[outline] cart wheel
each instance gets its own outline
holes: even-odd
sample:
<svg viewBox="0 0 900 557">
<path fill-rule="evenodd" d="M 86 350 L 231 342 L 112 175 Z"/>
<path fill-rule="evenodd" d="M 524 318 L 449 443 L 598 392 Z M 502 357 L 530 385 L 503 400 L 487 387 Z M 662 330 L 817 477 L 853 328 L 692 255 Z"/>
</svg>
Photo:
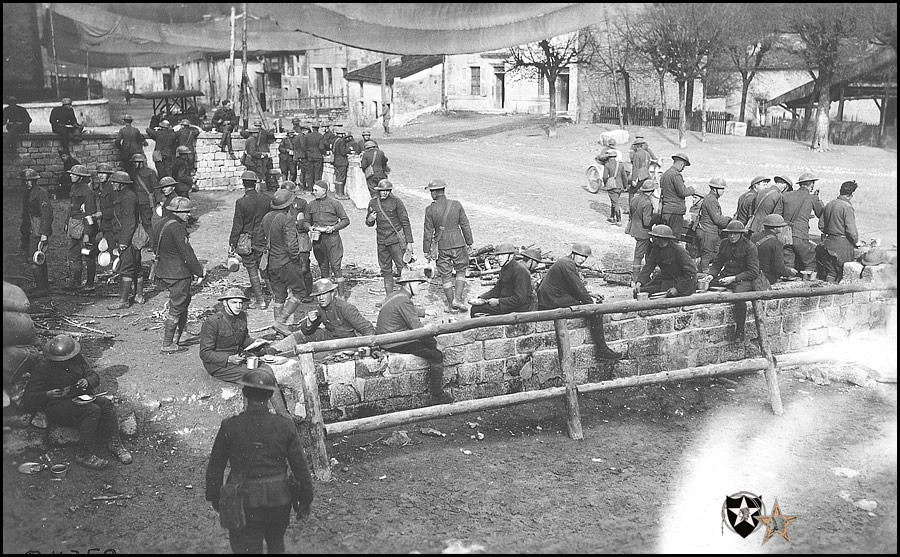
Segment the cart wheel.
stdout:
<svg viewBox="0 0 900 557">
<path fill-rule="evenodd" d="M 590 193 L 596 194 L 601 190 L 602 184 L 603 171 L 596 165 L 590 165 L 586 170 L 585 174 L 588 182 L 587 189 Z"/>
</svg>

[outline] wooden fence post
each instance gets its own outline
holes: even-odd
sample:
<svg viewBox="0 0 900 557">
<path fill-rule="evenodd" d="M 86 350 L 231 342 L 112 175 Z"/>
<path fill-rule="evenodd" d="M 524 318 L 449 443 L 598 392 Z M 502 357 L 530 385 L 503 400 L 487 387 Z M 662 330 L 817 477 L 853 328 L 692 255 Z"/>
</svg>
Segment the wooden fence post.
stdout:
<svg viewBox="0 0 900 557">
<path fill-rule="evenodd" d="M 310 460 L 310 465 L 314 476 L 320 481 L 330 481 L 332 477 L 331 467 L 325 443 L 325 429 L 321 409 L 321 405 L 318 393 L 318 385 L 316 377 L 314 358 L 312 353 L 303 353 L 298 356 L 302 378 L 303 392 L 307 412 Z"/>
<path fill-rule="evenodd" d="M 765 375 L 771 403 L 774 414 L 779 416 L 783 414 L 783 409 L 778 381 L 778 375 L 774 358 L 771 352 L 765 327 L 764 312 L 761 308 L 759 300 L 751 300 L 760 347 L 768 363 Z"/>
<path fill-rule="evenodd" d="M 570 438 L 576 440 L 583 440 L 584 438 L 581 422 L 577 386 L 575 380 L 574 362 L 572 355 L 568 330 L 564 319 L 555 319 L 554 324 L 556 336 L 559 362 L 565 383 L 565 397 L 567 416 L 567 427 Z"/>
</svg>

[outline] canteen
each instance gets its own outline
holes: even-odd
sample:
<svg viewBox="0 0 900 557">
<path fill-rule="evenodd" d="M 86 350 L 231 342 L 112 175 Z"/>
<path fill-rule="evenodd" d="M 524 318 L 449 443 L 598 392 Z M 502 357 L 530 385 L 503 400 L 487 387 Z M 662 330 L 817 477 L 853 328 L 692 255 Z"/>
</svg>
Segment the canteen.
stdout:
<svg viewBox="0 0 900 557">
<path fill-rule="evenodd" d="M 240 268 L 240 260 L 234 255 L 230 255 L 227 260 L 227 269 L 231 272 L 237 272 Z"/>
<path fill-rule="evenodd" d="M 46 260 L 46 254 L 39 249 L 34 252 L 32 260 L 34 264 L 39 266 L 44 264 Z"/>
<path fill-rule="evenodd" d="M 106 267 L 110 264 L 112 259 L 110 253 L 107 251 L 103 251 L 98 254 L 97 263 L 102 267 Z"/>
<path fill-rule="evenodd" d="M 104 252 L 108 250 L 108 243 L 106 239 L 107 238 L 102 238 L 98 244 L 98 250 Z"/>
</svg>

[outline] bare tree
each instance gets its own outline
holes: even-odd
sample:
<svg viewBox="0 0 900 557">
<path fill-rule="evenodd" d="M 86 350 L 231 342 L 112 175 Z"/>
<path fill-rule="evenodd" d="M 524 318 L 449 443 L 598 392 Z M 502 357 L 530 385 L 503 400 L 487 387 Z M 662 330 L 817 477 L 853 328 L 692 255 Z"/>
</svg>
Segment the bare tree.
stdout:
<svg viewBox="0 0 900 557">
<path fill-rule="evenodd" d="M 897 19 L 898 9 L 896 3 L 872 3 L 858 5 L 864 12 L 864 23 L 863 32 L 867 34 L 870 42 L 875 45 L 893 48 L 895 56 L 897 52 Z"/>
<path fill-rule="evenodd" d="M 594 54 L 591 64 L 601 76 L 611 78 L 616 98 L 616 105 L 619 112 L 620 125 L 624 126 L 629 121 L 633 105 L 631 88 L 633 75 L 642 73 L 640 66 L 641 58 L 635 46 L 633 41 L 628 40 L 628 19 L 624 17 L 618 17 L 614 20 L 608 16 L 603 24 L 588 29 L 584 39 L 591 41 Z M 619 101 L 619 82 L 620 78 L 624 95 L 624 112 Z"/>
<path fill-rule="evenodd" d="M 809 4 L 800 3 L 787 5 L 786 10 L 789 28 L 798 34 L 803 43 L 803 48 L 800 53 L 814 82 L 818 97 L 816 120 L 811 146 L 814 151 L 829 151 L 829 114 L 831 103 L 831 88 L 842 65 L 846 65 L 855 55 L 860 53 L 865 43 L 865 34 L 862 11 L 855 4 L 835 3 L 821 3 Z"/>
<path fill-rule="evenodd" d="M 521 74 L 527 77 L 543 76 L 548 86 L 550 107 L 548 135 L 552 137 L 556 135 L 556 83 L 563 70 L 573 65 L 589 63 L 593 55 L 593 46 L 591 41 L 581 39 L 581 32 L 574 32 L 569 34 L 542 40 L 538 42 L 510 48 L 505 62 L 511 67 L 511 72 Z"/>
<path fill-rule="evenodd" d="M 774 4 L 738 4 L 735 8 L 735 16 L 734 21 L 738 24 L 731 27 L 726 38 L 726 51 L 732 66 L 741 76 L 741 100 L 739 118 L 740 122 L 745 120 L 747 98 L 750 86 L 767 54 L 772 50 L 777 38 L 777 18 L 773 17 L 773 12 L 778 12 L 777 8 L 773 9 Z"/>
</svg>

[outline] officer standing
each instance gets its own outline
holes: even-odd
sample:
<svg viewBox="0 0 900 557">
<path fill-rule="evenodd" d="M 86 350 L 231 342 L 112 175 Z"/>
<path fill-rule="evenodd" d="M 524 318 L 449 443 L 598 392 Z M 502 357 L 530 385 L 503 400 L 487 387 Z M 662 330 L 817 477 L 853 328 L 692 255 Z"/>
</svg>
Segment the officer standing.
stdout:
<svg viewBox="0 0 900 557">
<path fill-rule="evenodd" d="M 687 211 L 685 199 L 695 193 L 693 186 L 685 186 L 682 171 L 691 164 L 686 154 L 679 153 L 672 156 L 673 162 L 672 166 L 666 170 L 660 179 L 661 199 L 661 206 L 660 213 L 663 218 L 664 223 L 670 227 L 676 237 L 676 241 L 680 241 L 682 236 L 684 216 Z"/>
<path fill-rule="evenodd" d="M 758 290 L 764 290 L 769 287 L 760 281 L 759 259 L 757 247 L 746 235 L 747 230 L 739 220 L 732 220 L 723 231 L 728 234 L 728 241 L 723 241 L 719 247 L 719 251 L 710 268 L 710 272 L 716 284 L 726 287 L 735 292 L 746 292 Z M 734 311 L 736 328 L 733 340 L 743 341 L 745 337 L 745 326 L 747 309 L 746 302 L 736 302 L 734 306 Z"/>
<path fill-rule="evenodd" d="M 195 204 L 190 199 L 176 196 L 167 207 L 170 214 L 154 223 L 151 235 L 151 246 L 156 255 L 156 277 L 169 291 L 169 313 L 164 323 L 163 338 L 160 352 L 170 354 L 186 350 L 180 343 L 193 341 L 197 338 L 182 338 L 186 328 L 191 295 L 190 288 L 194 276 L 204 277 L 206 272 L 199 262 L 189 241 L 185 224 L 190 217 Z"/>
<path fill-rule="evenodd" d="M 832 283 L 841 281 L 843 276 L 843 264 L 854 259 L 854 250 L 859 240 L 859 235 L 855 221 L 855 210 L 851 204 L 851 200 L 858 186 L 855 181 L 845 181 L 840 188 L 840 195 L 824 207 L 818 226 L 822 233 L 822 243 L 816 248 L 816 259 L 819 279 Z"/>
<path fill-rule="evenodd" d="M 476 317 L 482 315 L 496 315 L 517 312 L 529 311 L 533 305 L 531 278 L 528 270 L 522 264 L 515 260 L 516 248 L 510 243 L 501 243 L 494 251 L 500 266 L 500 271 L 496 285 L 488 291 L 481 294 L 471 302 L 470 317 Z"/>
<path fill-rule="evenodd" d="M 392 184 L 389 180 L 385 179 L 380 181 L 376 187 L 378 196 L 371 199 L 368 205 L 365 222 L 368 227 L 376 226 L 377 257 L 383 279 L 385 296 L 390 295 L 394 288 L 394 279 L 406 265 L 404 261 L 404 254 L 411 253 L 413 237 L 407 211 L 402 201 L 398 198 L 392 195 Z"/>
<path fill-rule="evenodd" d="M 152 219 L 154 200 L 154 193 L 158 187 L 159 177 L 156 171 L 150 168 L 146 164 L 146 157 L 142 152 L 131 156 L 132 170 L 130 175 L 135 184 L 135 194 L 137 198 L 141 224 L 149 234 L 152 224 Z"/>
<path fill-rule="evenodd" d="M 700 207 L 698 236 L 700 243 L 700 270 L 705 272 L 708 268 L 709 263 L 713 260 L 717 253 L 721 240 L 721 233 L 731 220 L 728 216 L 722 214 L 719 199 L 726 188 L 726 181 L 720 177 L 713 177 L 709 183 L 710 192 L 704 197 Z"/>
<path fill-rule="evenodd" d="M 425 211 L 423 249 L 427 261 L 435 260 L 445 296 L 448 314 L 467 310 L 462 298 L 466 283 L 465 274 L 469 264 L 469 255 L 474 241 L 468 219 L 464 209 L 459 201 L 448 199 L 445 195 L 446 183 L 438 178 L 429 183 L 428 188 L 434 201 Z M 455 285 L 453 279 L 455 271 Z"/>
<path fill-rule="evenodd" d="M 264 538 L 269 554 L 285 553 L 284 534 L 289 523 L 291 507 L 296 506 L 298 520 L 308 519 L 313 498 L 313 487 L 298 432 L 292 420 L 269 414 L 267 408 L 268 401 L 278 389 L 274 376 L 270 371 L 261 368 L 248 371 L 239 381 L 248 407 L 239 415 L 223 420 L 215 439 L 206 473 L 206 498 L 217 512 L 222 512 L 220 496 L 226 466 L 231 466 L 227 484 L 242 483 L 240 489 L 247 525 L 239 529 L 229 529 L 229 539 L 234 554 L 262 554 Z M 285 471 L 288 465 L 293 475 L 292 480 Z"/>
<path fill-rule="evenodd" d="M 260 259 L 266 248 L 266 242 L 262 227 L 263 218 L 269 211 L 271 198 L 258 192 L 256 188 L 256 174 L 248 170 L 241 175 L 244 188 L 244 196 L 236 200 L 232 227 L 229 239 L 230 251 L 239 255 L 248 274 L 256 305 L 251 305 L 248 309 L 266 309 L 268 305 L 264 297 L 259 266 Z M 249 237 L 250 243 L 250 251 L 244 244 L 238 254 L 239 241 L 243 236 L 245 242 Z"/>
<path fill-rule="evenodd" d="M 674 241 L 674 234 L 667 225 L 654 225 L 650 233 L 652 245 L 646 263 L 637 278 L 633 289 L 635 293 L 642 292 L 652 293 L 665 292 L 667 297 L 689 296 L 697 290 L 697 268 L 693 260 L 684 248 L 678 243 Z M 651 279 L 651 275 L 658 267 L 660 271 Z"/>
<path fill-rule="evenodd" d="M 815 248 L 809 238 L 809 222 L 813 215 L 820 219 L 825 206 L 819 197 L 815 184 L 818 178 L 811 173 L 804 173 L 798 180 L 798 186 L 796 190 L 783 193 L 782 215 L 791 227 L 792 235 L 792 246 L 785 245 L 785 265 L 799 270 L 806 270 L 811 271 L 815 269 Z"/>
<path fill-rule="evenodd" d="M 90 184 L 90 173 L 84 165 L 76 165 L 69 171 L 72 188 L 70 194 L 70 205 L 67 215 L 66 229 L 68 240 L 68 248 L 66 254 L 66 265 L 69 278 L 68 283 L 62 289 L 71 291 L 79 289 L 81 285 L 83 260 L 82 249 L 91 236 L 91 232 L 85 220 L 86 215 L 94 216 L 97 211 L 95 197 Z"/>
<path fill-rule="evenodd" d="M 642 180 L 638 195 L 631 199 L 629 209 L 629 221 L 626 232 L 634 238 L 636 242 L 633 258 L 632 271 L 632 280 L 636 281 L 650 248 L 650 237 L 649 232 L 652 226 L 653 209 L 650 195 L 655 189 L 655 181 Z"/>
<path fill-rule="evenodd" d="M 139 210 L 137 198 L 132 188 L 134 182 L 125 172 L 117 171 L 109 178 L 117 192 L 113 217 L 113 235 L 118 246 L 120 263 L 118 271 L 120 276 L 120 296 L 118 302 L 106 308 L 110 310 L 118 310 L 130 308 L 132 300 L 140 304 L 144 304 L 143 289 L 143 271 L 141 261 L 141 250 L 135 249 L 132 244 L 132 239 L 136 229 L 140 224 Z M 133 299 L 132 296 L 132 286 L 136 286 Z"/>
<path fill-rule="evenodd" d="M 43 187 L 37 185 L 37 181 L 40 177 L 38 173 L 29 167 L 24 172 L 25 185 L 28 193 L 24 201 L 26 205 L 22 229 L 26 228 L 24 219 L 28 219 L 28 246 L 27 253 L 47 252 L 49 238 L 52 234 L 53 208 L 49 195 Z M 35 282 L 35 288 L 28 293 L 29 298 L 45 297 L 49 295 L 48 266 L 45 257 L 32 257 L 33 268 L 32 270 Z"/>
<path fill-rule="evenodd" d="M 348 294 L 342 274 L 343 244 L 339 231 L 349 225 L 350 221 L 341 203 L 328 196 L 328 183 L 318 179 L 313 188 L 315 199 L 309 203 L 307 220 L 313 233 L 313 253 L 319 265 L 321 277 L 326 278 L 332 277 L 338 288 L 338 294 L 346 300 Z M 318 240 L 315 239 L 318 234 Z"/>
<path fill-rule="evenodd" d="M 277 192 L 270 202 L 270 212 L 265 215 L 261 222 L 261 228 L 268 250 L 268 267 L 266 271 L 273 293 L 273 329 L 285 336 L 289 336 L 291 332 L 285 323 L 301 303 L 301 298 L 306 296 L 301 264 L 299 240 L 295 219 L 290 213 L 296 195 L 290 190 L 283 189 Z"/>
</svg>

